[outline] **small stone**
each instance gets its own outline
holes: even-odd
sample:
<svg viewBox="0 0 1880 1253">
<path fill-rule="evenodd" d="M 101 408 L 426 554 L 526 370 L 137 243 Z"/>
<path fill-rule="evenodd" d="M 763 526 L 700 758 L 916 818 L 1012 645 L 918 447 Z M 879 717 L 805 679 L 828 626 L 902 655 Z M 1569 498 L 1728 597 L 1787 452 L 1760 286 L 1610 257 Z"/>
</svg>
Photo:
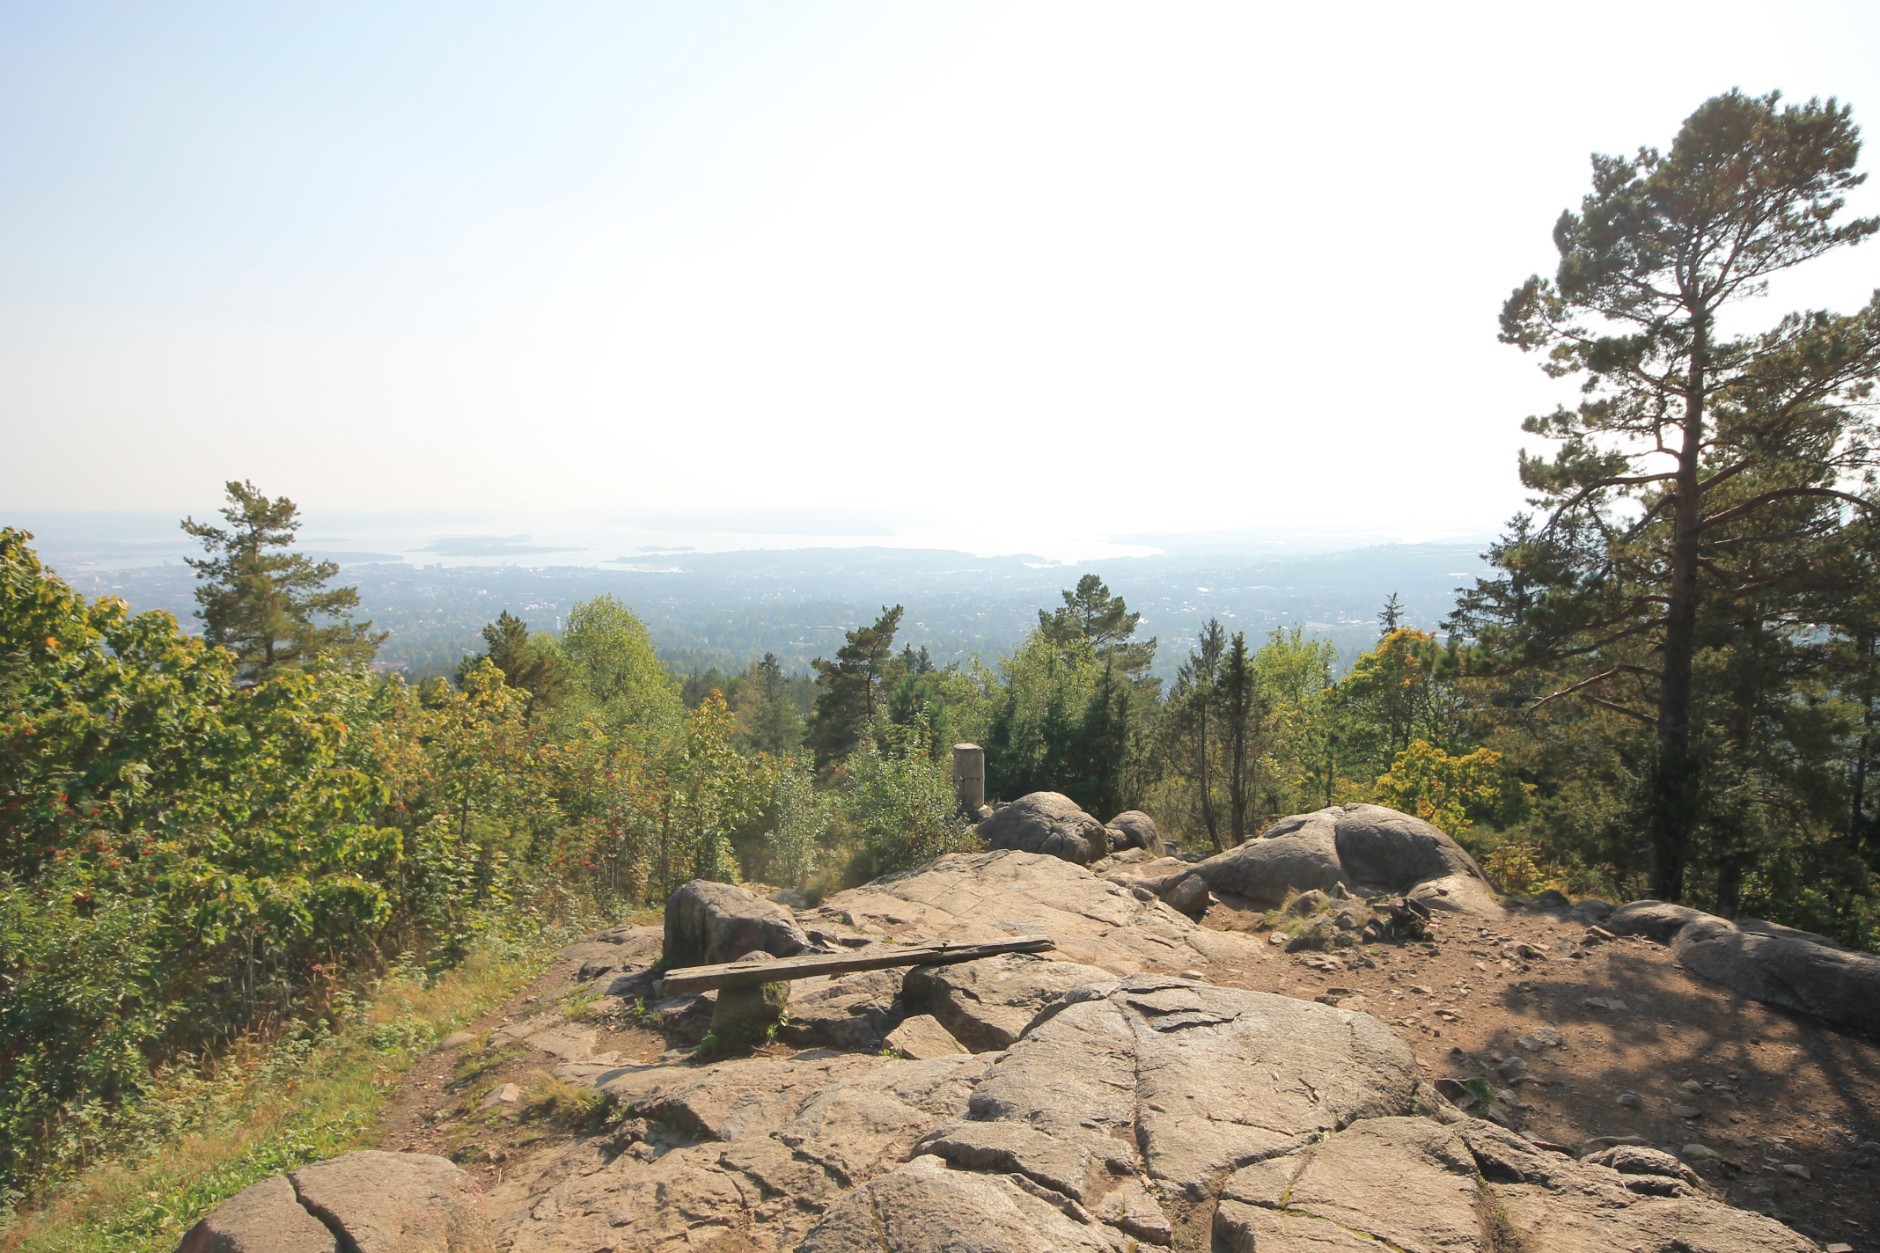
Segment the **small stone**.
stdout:
<svg viewBox="0 0 1880 1253">
<path fill-rule="evenodd" d="M 1784 1163 L 1777 1168 L 1783 1174 L 1806 1181 L 1812 1181 L 1812 1175 L 1808 1167 L 1800 1163 Z"/>
<path fill-rule="evenodd" d="M 1528 1075 L 1529 1067 L 1525 1060 L 1517 1056 L 1507 1058 L 1497 1064 L 1496 1069 L 1504 1078 L 1512 1081 Z"/>
<path fill-rule="evenodd" d="M 1673 1102 L 1670 1107 L 1670 1111 L 1673 1115 L 1682 1119 L 1694 1119 L 1702 1117 L 1702 1111 L 1696 1107 L 1691 1105 Z"/>
<path fill-rule="evenodd" d="M 1201 981 L 1205 979 L 1205 975 L 1203 971 L 1196 969 L 1190 969 L 1179 972 L 1179 978 Z"/>
<path fill-rule="evenodd" d="M 1624 1000 L 1616 998 L 1594 997 L 1589 997 L 1584 1000 L 1586 1007 L 1615 1013 L 1627 1011 L 1629 1007 Z"/>
<path fill-rule="evenodd" d="M 1477 1097 L 1461 1081 L 1448 1077 L 1440 1077 L 1434 1081 L 1432 1085 L 1436 1092 L 1459 1108 L 1467 1109 L 1477 1103 Z"/>
<path fill-rule="evenodd" d="M 1720 1159 L 1722 1155 L 1705 1144 L 1694 1142 L 1683 1145 L 1679 1155 L 1689 1162 L 1706 1162 Z"/>
<path fill-rule="evenodd" d="M 1699 1081 L 1691 1079 L 1682 1082 L 1678 1086 L 1684 1091 L 1694 1095 L 1703 1093 L 1706 1087 Z"/>
<path fill-rule="evenodd" d="M 933 1015 L 920 1014 L 909 1017 L 886 1036 L 884 1044 L 910 1059 L 919 1061 L 969 1052 Z"/>
<path fill-rule="evenodd" d="M 1416 984 L 1412 984 L 1408 986 L 1408 991 L 1415 994 L 1427 996 L 1431 994 L 1429 988 Z"/>
<path fill-rule="evenodd" d="M 1530 1033 L 1517 1037 L 1516 1045 L 1531 1053 L 1537 1053 L 1545 1048 L 1558 1048 L 1564 1046 L 1564 1039 L 1557 1030 L 1551 1027 L 1541 1027 Z"/>
<path fill-rule="evenodd" d="M 1534 945 L 1524 942 L 1516 945 L 1515 951 L 1520 958 L 1528 961 L 1545 960 L 1546 954 L 1542 949 Z"/>
<path fill-rule="evenodd" d="M 1834 1242 L 1824 1246 L 1823 1253 L 1855 1253 L 1854 1246 L 1845 1242 Z"/>
<path fill-rule="evenodd" d="M 1615 934 L 1599 926 L 1589 926 L 1583 936 L 1580 943 L 1589 946 L 1616 940 Z"/>
<path fill-rule="evenodd" d="M 1617 1095 L 1617 1103 L 1626 1108 L 1639 1108 L 1642 1104 L 1642 1098 L 1635 1092 L 1626 1091 Z"/>
<path fill-rule="evenodd" d="M 1286 908 L 1287 913 L 1297 917 L 1301 917 L 1318 912 L 1329 900 L 1324 892 L 1314 889 L 1300 893 Z"/>
<path fill-rule="evenodd" d="M 522 1090 L 519 1085 L 509 1082 L 501 1085 L 486 1095 L 481 1104 L 482 1108 L 488 1109 L 500 1104 L 511 1105 L 518 1103 L 522 1096 Z"/>
</svg>

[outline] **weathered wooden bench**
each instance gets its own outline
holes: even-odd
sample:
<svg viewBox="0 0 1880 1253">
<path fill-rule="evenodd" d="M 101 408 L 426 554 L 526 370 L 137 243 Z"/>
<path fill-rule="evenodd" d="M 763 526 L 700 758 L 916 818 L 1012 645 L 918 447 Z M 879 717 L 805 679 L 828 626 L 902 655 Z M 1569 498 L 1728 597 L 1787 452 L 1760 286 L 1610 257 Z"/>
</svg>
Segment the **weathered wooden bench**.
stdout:
<svg viewBox="0 0 1880 1253">
<path fill-rule="evenodd" d="M 1046 935 L 1030 935 L 1003 941 L 972 943 L 945 943 L 899 947 L 884 951 L 858 954 L 820 954 L 761 961 L 740 960 L 728 963 L 680 968 L 668 971 L 662 980 L 665 994 L 695 993 L 713 989 L 741 989 L 811 977 L 905 966 L 954 964 L 1006 953 L 1030 953 L 1053 949 L 1054 941 Z"/>
</svg>

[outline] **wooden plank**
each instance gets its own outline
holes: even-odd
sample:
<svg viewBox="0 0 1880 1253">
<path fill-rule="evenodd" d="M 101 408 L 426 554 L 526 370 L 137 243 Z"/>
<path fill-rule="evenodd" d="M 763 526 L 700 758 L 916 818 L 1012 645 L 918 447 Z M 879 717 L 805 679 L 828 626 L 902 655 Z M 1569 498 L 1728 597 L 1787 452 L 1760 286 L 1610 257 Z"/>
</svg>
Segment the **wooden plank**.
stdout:
<svg viewBox="0 0 1880 1253">
<path fill-rule="evenodd" d="M 750 987 L 773 982 L 902 966 L 952 964 L 1005 953 L 1045 951 L 1055 946 L 1049 936 L 1029 935 L 1006 941 L 909 946 L 862 954 L 843 953 L 782 958 L 767 962 L 739 962 L 674 969 L 664 975 L 663 992 L 670 994 L 703 991 L 716 988 Z"/>
</svg>

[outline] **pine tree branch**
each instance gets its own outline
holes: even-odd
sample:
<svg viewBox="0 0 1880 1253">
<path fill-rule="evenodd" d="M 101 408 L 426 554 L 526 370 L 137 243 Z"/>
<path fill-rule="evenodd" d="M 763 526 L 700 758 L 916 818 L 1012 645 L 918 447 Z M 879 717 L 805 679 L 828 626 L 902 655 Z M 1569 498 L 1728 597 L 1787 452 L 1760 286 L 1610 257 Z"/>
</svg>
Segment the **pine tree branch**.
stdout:
<svg viewBox="0 0 1880 1253">
<path fill-rule="evenodd" d="M 1633 672 L 1650 674 L 1651 672 L 1636 666 L 1620 664 L 1556 691 L 1533 702 L 1529 707 L 1529 713 L 1556 700 L 1576 693 L 1624 673 Z"/>
<path fill-rule="evenodd" d="M 1839 499 L 1865 509 L 1871 509 L 1873 505 L 1859 496 L 1836 489 L 1817 487 L 1796 486 L 1772 490 L 1761 494 L 1700 522 L 1696 530 L 1701 532 L 1780 499 L 1799 497 L 1809 497 Z"/>
<path fill-rule="evenodd" d="M 1596 492 L 1610 487 L 1623 486 L 1637 486 L 1657 482 L 1674 481 L 1677 476 L 1675 471 L 1654 474 L 1604 477 L 1586 484 L 1568 501 L 1559 506 L 1554 512 L 1556 517 L 1572 511 Z"/>
<path fill-rule="evenodd" d="M 1657 717 L 1589 693 L 1582 695 L 1581 699 L 1595 705 L 1634 719 L 1649 727 L 1657 727 Z"/>
</svg>

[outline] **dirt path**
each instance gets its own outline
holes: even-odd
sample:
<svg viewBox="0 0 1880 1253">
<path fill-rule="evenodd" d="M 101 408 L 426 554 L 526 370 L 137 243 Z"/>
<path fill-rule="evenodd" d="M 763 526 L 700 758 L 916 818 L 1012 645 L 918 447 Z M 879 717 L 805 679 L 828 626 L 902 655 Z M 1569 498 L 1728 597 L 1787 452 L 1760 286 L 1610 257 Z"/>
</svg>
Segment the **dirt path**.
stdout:
<svg viewBox="0 0 1880 1253">
<path fill-rule="evenodd" d="M 451 1037 L 410 1071 L 378 1120 L 373 1148 L 444 1155 L 478 1176 L 485 1189 L 495 1186 L 518 1159 L 562 1145 L 593 1130 L 578 1104 L 582 1094 L 548 1080 L 547 1071 L 560 1058 L 520 1040 L 503 1042 L 501 1032 L 541 1021 L 546 1014 L 564 1017 L 584 1032 L 583 1043 L 596 1053 L 612 1053 L 631 1061 L 654 1061 L 670 1046 L 661 1034 L 626 1022 L 616 1014 L 618 1002 L 570 1000 L 582 990 L 579 974 L 593 947 L 585 943 L 562 951 L 544 972 L 512 997 Z"/>
<path fill-rule="evenodd" d="M 1599 1137 L 1631 1137 L 1685 1157 L 1731 1204 L 1771 1214 L 1817 1240 L 1846 1242 L 1859 1251 L 1880 1245 L 1880 1046 L 1750 1000 L 1684 971 L 1666 948 L 1639 937 L 1587 944 L 1588 927 L 1514 907 L 1502 922 L 1438 913 L 1429 943 L 1367 945 L 1332 953 L 1302 952 L 1209 974 L 1216 981 L 1361 1009 L 1388 1023 L 1410 1044 L 1429 1079 L 1483 1077 L 1512 1102 L 1497 1098 L 1498 1111 L 1526 1135 L 1576 1149 Z M 1221 929 L 1252 930 L 1260 918 L 1215 907 L 1206 923 Z M 1551 1027 L 1560 1043 L 1533 1035 Z"/>
</svg>

